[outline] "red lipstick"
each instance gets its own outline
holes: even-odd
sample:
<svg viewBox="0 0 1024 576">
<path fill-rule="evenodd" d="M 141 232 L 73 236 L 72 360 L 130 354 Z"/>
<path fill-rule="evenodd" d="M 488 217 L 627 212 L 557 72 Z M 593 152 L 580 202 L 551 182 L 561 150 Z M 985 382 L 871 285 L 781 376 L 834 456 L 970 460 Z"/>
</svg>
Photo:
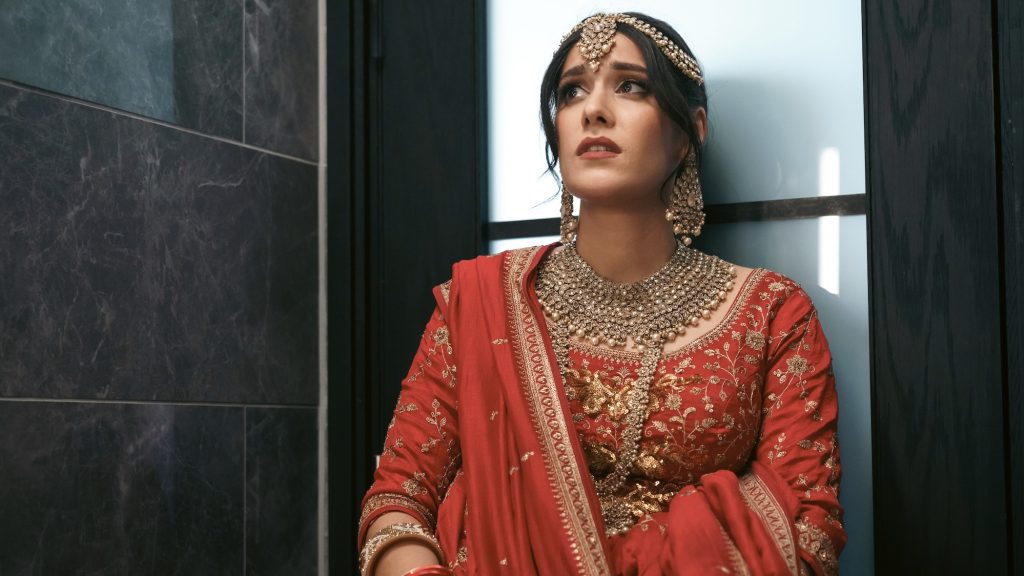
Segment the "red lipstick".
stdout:
<svg viewBox="0 0 1024 576">
<path fill-rule="evenodd" d="M 614 141 L 606 137 L 590 138 L 589 136 L 581 141 L 576 150 L 576 155 L 582 158 L 593 159 L 607 158 L 615 156 L 622 151 Z"/>
</svg>

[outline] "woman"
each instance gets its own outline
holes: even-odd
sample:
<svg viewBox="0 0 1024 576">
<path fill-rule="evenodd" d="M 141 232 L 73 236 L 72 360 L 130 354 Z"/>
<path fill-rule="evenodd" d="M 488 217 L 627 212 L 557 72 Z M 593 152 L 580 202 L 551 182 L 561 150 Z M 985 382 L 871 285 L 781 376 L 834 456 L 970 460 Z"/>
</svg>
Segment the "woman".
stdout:
<svg viewBox="0 0 1024 576">
<path fill-rule="evenodd" d="M 402 392 L 360 523 L 361 560 L 366 574 L 833 574 L 845 539 L 838 496 L 840 471 L 836 433 L 837 406 L 828 348 L 809 298 L 794 282 L 774 272 L 738 267 L 686 247 L 704 224 L 698 172 L 707 123 L 706 93 L 700 67 L 682 38 L 666 24 L 640 14 L 598 14 L 578 24 L 563 40 L 541 83 L 541 115 L 548 143 L 549 169 L 560 165 L 562 180 L 562 244 L 514 251 L 455 264 L 452 279 L 435 289 L 437 304 Z M 578 220 L 572 214 L 572 196 L 581 200 Z"/>
</svg>

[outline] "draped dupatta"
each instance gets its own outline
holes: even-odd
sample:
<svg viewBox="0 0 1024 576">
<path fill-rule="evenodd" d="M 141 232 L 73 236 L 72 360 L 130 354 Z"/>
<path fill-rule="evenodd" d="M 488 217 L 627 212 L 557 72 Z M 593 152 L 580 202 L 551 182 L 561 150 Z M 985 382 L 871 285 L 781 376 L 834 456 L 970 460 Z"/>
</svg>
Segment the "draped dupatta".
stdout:
<svg viewBox="0 0 1024 576">
<path fill-rule="evenodd" d="M 459 357 L 458 423 L 460 431 L 464 472 L 453 485 L 439 516 L 439 535 L 443 544 L 457 538 L 459 529 L 464 527 L 469 554 L 466 565 L 469 574 L 492 574 L 499 565 L 510 574 L 560 574 L 609 575 L 601 515 L 593 488 L 561 389 L 562 383 L 532 286 L 535 267 L 549 247 L 509 252 L 499 256 L 463 262 L 455 266 L 449 294 L 438 288 L 437 295 Z M 462 524 L 452 515 L 463 514 Z"/>
<path fill-rule="evenodd" d="M 430 375 L 430 352 L 421 351 L 405 384 L 376 483 L 365 499 L 361 535 L 372 520 L 388 510 L 405 511 L 435 529 L 447 564 L 458 574 L 573 575 L 742 574 L 834 574 L 844 537 L 838 500 L 839 463 L 835 437 L 836 407 L 830 356 L 809 298 L 779 275 L 752 274 L 744 294 L 758 293 L 757 307 L 769 301 L 771 324 L 764 327 L 766 355 L 757 374 L 758 387 L 773 403 L 760 405 L 760 437 L 743 469 L 720 469 L 703 474 L 698 481 L 682 487 L 665 510 L 646 517 L 625 534 L 606 538 L 600 507 L 534 288 L 536 268 L 552 245 L 463 261 L 454 266 L 452 280 L 434 289 L 438 309 L 432 322 L 432 342 L 450 343 L 454 354 L 451 383 Z M 457 457 L 435 448 L 435 426 L 446 423 Z M 430 415 L 420 412 L 432 404 Z"/>
</svg>

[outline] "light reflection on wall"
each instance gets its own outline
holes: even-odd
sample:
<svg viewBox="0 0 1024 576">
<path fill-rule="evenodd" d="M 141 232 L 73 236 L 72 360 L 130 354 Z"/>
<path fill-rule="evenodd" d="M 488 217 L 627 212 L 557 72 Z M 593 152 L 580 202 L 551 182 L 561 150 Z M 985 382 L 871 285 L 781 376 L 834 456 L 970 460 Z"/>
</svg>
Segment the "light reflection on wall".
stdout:
<svg viewBox="0 0 1024 576">
<path fill-rule="evenodd" d="M 835 295 L 839 295 L 840 254 L 839 245 L 839 216 L 826 216 L 819 219 L 818 283 L 822 288 Z M 819 156 L 819 196 L 837 196 L 840 192 L 840 156 L 838 148 L 830 147 L 822 150 Z"/>
</svg>

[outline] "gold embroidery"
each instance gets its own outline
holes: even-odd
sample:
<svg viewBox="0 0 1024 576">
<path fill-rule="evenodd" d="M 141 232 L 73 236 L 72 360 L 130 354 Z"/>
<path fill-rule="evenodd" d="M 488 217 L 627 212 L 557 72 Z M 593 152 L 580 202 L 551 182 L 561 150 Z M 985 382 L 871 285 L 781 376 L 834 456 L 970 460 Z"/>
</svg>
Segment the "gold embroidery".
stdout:
<svg viewBox="0 0 1024 576">
<path fill-rule="evenodd" d="M 737 575 L 744 576 L 749 576 L 750 572 L 749 568 L 735 544 L 720 524 L 719 529 L 722 537 L 725 542 L 731 566 Z M 725 573 L 732 573 L 728 571 Z"/>
<path fill-rule="evenodd" d="M 826 575 L 833 575 L 838 574 L 838 557 L 831 539 L 819 528 L 808 522 L 806 518 L 801 518 L 796 523 L 800 548 L 806 552 L 818 562 Z"/>
<path fill-rule="evenodd" d="M 786 439 L 786 433 L 781 433 L 778 437 L 775 445 L 769 451 L 767 455 L 769 461 L 774 462 L 776 459 L 784 457 L 787 453 L 787 451 L 783 450 L 783 444 Z"/>
<path fill-rule="evenodd" d="M 425 359 L 420 362 L 415 373 L 408 377 L 408 382 L 416 382 L 425 372 L 428 367 L 432 367 L 438 358 L 442 364 L 440 368 L 440 376 L 449 388 L 454 388 L 456 384 L 456 377 L 457 367 L 454 361 L 454 351 L 449 338 L 449 329 L 445 323 L 436 328 L 432 334 L 424 333 L 423 338 L 427 347 Z"/>
<path fill-rule="evenodd" d="M 468 560 L 468 548 L 465 546 L 459 546 L 456 556 L 454 560 L 449 562 L 448 565 L 449 569 L 453 569 L 457 566 L 465 564 Z"/>
<path fill-rule="evenodd" d="M 451 278 L 443 283 L 439 285 L 439 288 L 443 299 L 446 304 L 448 303 L 450 294 L 450 289 L 452 282 Z"/>
<path fill-rule="evenodd" d="M 499 338 L 492 341 L 492 344 L 497 345 L 505 344 L 508 343 L 508 340 L 504 338 Z"/>
<path fill-rule="evenodd" d="M 364 506 L 359 521 L 359 526 L 363 527 L 369 522 L 379 516 L 378 512 L 385 508 L 394 507 L 400 507 L 421 517 L 432 530 L 435 525 L 434 514 L 416 500 L 400 494 L 388 493 L 381 493 L 370 497 Z"/>
<path fill-rule="evenodd" d="M 426 492 L 422 484 L 426 477 L 425 473 L 419 472 L 415 472 L 412 478 L 408 479 L 401 484 L 403 488 L 409 496 L 415 496 L 423 494 Z"/>
<path fill-rule="evenodd" d="M 757 513 L 765 527 L 772 536 L 780 552 L 785 559 L 792 575 L 796 574 L 798 569 L 796 552 L 789 521 L 782 507 L 759 477 L 751 472 L 740 477 L 739 482 L 741 493 L 750 509 Z"/>
<path fill-rule="evenodd" d="M 489 420 L 494 421 L 499 412 L 497 411 L 492 411 L 489 416 Z"/>
<path fill-rule="evenodd" d="M 518 372 L 529 404 L 530 416 L 545 453 L 544 460 L 554 497 L 561 513 L 563 529 L 573 551 L 577 573 L 584 575 L 610 573 L 595 522 L 585 495 L 583 478 L 568 441 L 569 427 L 563 415 L 556 385 L 557 369 L 553 370 L 538 322 L 528 303 L 521 287 L 528 267 L 540 249 L 530 248 L 510 251 L 505 254 L 503 276 L 508 313 L 513 331 L 509 335 Z"/>
</svg>

